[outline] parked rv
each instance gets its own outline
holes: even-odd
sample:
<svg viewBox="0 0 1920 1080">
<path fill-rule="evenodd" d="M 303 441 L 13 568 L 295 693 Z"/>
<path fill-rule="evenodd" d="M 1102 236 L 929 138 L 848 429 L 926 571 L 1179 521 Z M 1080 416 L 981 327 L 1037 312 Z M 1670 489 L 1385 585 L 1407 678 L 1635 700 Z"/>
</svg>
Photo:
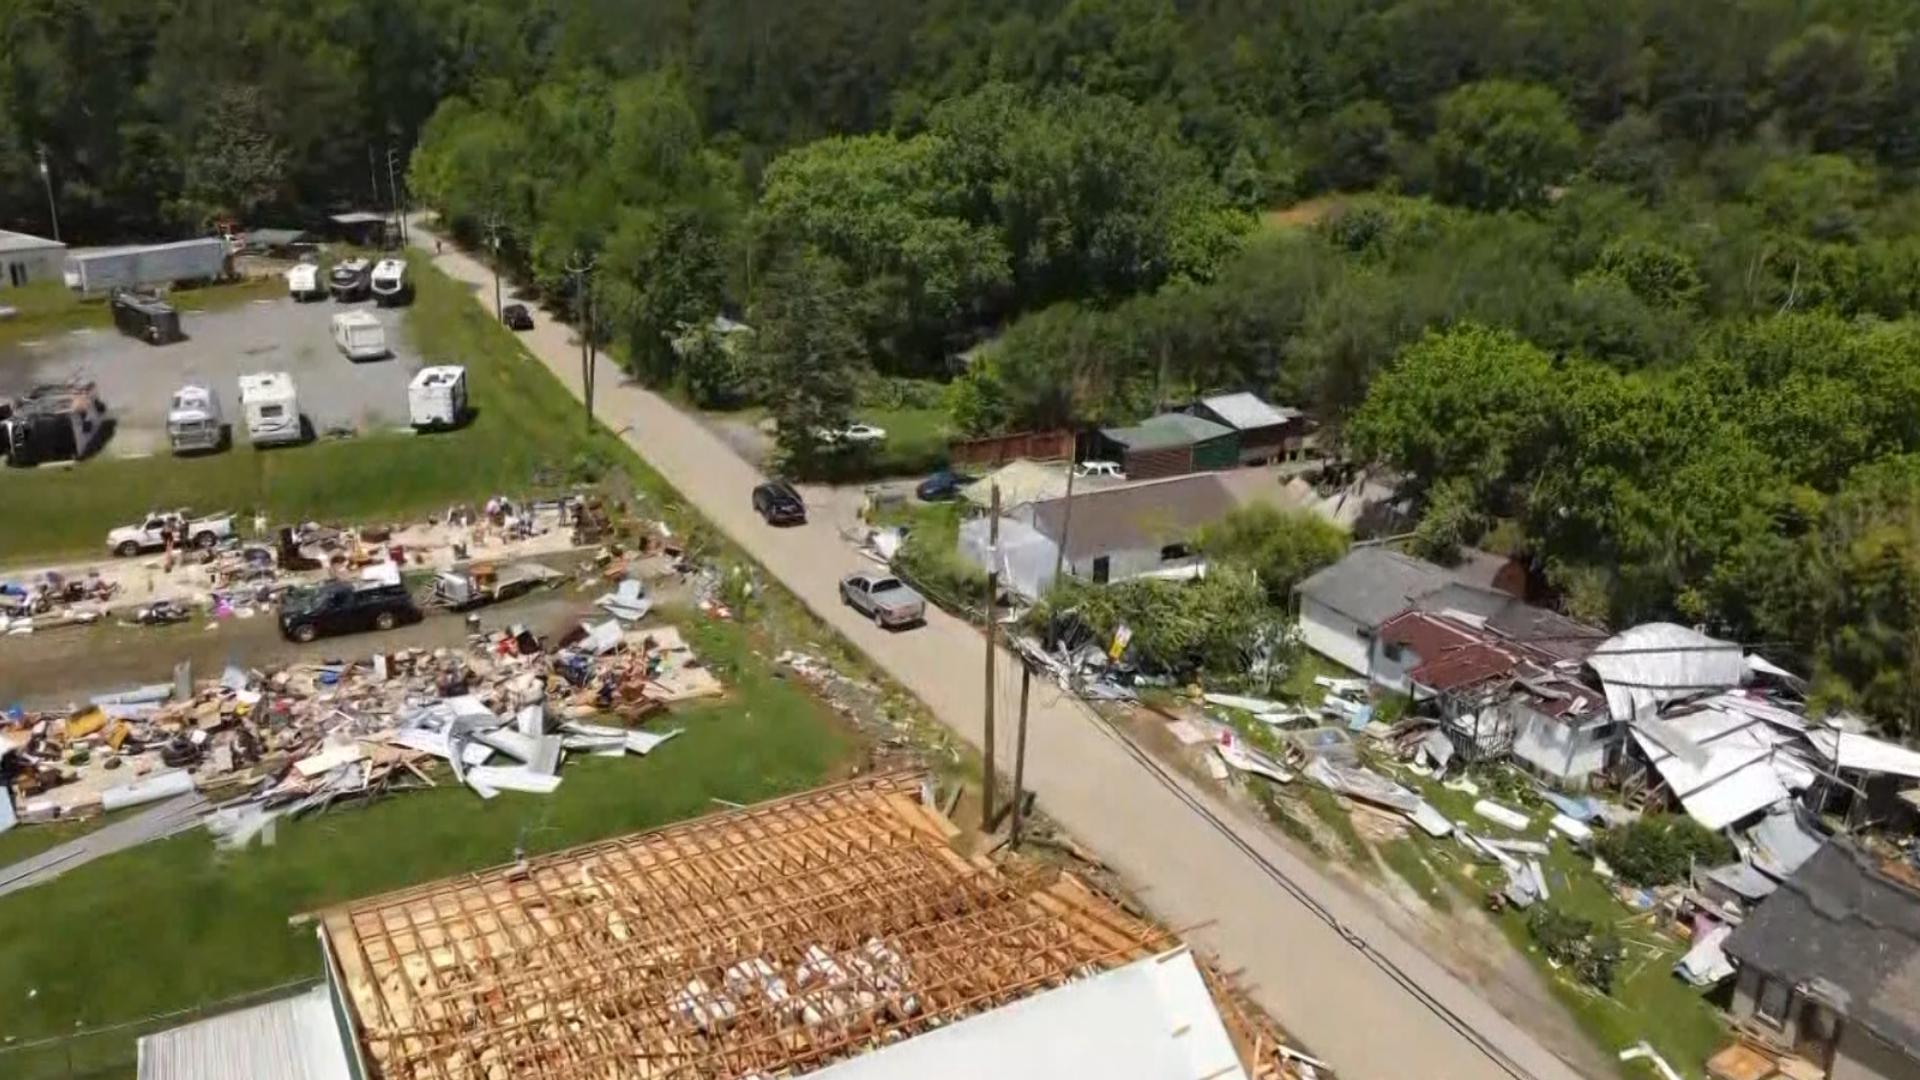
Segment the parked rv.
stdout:
<svg viewBox="0 0 1920 1080">
<path fill-rule="evenodd" d="M 464 421 L 467 411 L 467 381 L 464 367 L 453 365 L 425 367 L 414 376 L 409 387 L 409 408 L 411 424 L 417 429 L 438 429 L 455 427 Z"/>
<path fill-rule="evenodd" d="M 120 291 L 113 294 L 110 305 L 116 327 L 123 333 L 154 345 L 163 345 L 184 339 L 178 313 L 169 303 L 156 297 L 128 291 Z"/>
<path fill-rule="evenodd" d="M 331 319 L 332 336 L 336 346 L 348 360 L 356 361 L 379 359 L 391 355 L 386 339 L 385 328 L 377 316 L 365 309 L 336 313 Z"/>
<path fill-rule="evenodd" d="M 304 302 L 324 298 L 328 292 L 322 269 L 316 262 L 302 262 L 289 269 L 286 275 L 289 295 L 297 302 Z"/>
<path fill-rule="evenodd" d="M 370 280 L 371 293 L 379 306 L 396 306 L 408 303 L 412 300 L 412 285 L 405 260 L 396 258 L 381 259 L 373 268 Z"/>
<path fill-rule="evenodd" d="M 176 390 L 170 401 L 167 417 L 167 430 L 172 451 L 177 454 L 222 449 L 225 443 L 225 428 L 222 408 L 218 397 L 210 387 L 198 384 L 187 384 Z"/>
<path fill-rule="evenodd" d="M 281 445 L 302 442 L 305 436 L 295 385 L 290 375 L 284 372 L 264 372 L 239 376 L 241 404 L 249 439 L 256 446 Z"/>
<path fill-rule="evenodd" d="M 334 300 L 340 302 L 351 302 L 365 299 L 369 294 L 370 264 L 365 258 L 353 258 L 335 264 L 328 274 L 328 288 Z"/>
<path fill-rule="evenodd" d="M 11 403 L 0 402 L 0 452 L 11 465 L 24 467 L 59 461 L 80 460 L 95 451 L 104 439 L 109 427 L 106 404 L 99 398 L 93 383 L 38 386 Z"/>
<path fill-rule="evenodd" d="M 117 289 L 147 287 L 193 281 L 216 280 L 230 276 L 228 243 L 218 236 L 173 243 L 124 247 L 72 254 L 68 259 L 66 276 L 70 285 L 87 296 L 105 294 Z"/>
</svg>

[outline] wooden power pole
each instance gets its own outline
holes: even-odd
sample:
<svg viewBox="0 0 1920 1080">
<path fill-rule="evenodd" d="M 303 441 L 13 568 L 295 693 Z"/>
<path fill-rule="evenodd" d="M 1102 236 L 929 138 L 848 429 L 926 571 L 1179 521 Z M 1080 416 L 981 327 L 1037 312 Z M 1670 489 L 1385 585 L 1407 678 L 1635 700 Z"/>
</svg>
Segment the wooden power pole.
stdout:
<svg viewBox="0 0 1920 1080">
<path fill-rule="evenodd" d="M 1023 654 L 1016 736 L 1015 758 L 1011 810 L 1010 843 L 1016 849 L 1020 844 L 1023 825 L 1023 812 L 1026 795 L 1024 788 L 1024 765 L 1026 754 L 1028 711 L 1031 677 L 1031 664 Z"/>
<path fill-rule="evenodd" d="M 995 819 L 996 755 L 995 703 L 997 692 L 995 677 L 996 631 L 995 611 L 999 576 L 998 527 L 1000 512 L 1000 494 L 998 483 L 991 485 L 989 536 L 989 561 L 986 598 L 986 633 L 983 794 L 982 799 L 982 831 L 991 831 Z"/>
</svg>

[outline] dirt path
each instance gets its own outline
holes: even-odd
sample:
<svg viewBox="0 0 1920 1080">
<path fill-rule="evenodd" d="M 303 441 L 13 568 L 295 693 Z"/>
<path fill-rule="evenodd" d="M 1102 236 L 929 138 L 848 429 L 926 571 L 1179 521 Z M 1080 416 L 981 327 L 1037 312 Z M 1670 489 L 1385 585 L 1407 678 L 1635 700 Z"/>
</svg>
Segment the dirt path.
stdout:
<svg viewBox="0 0 1920 1080">
<path fill-rule="evenodd" d="M 1158 916 L 1176 927 L 1201 927 L 1187 937 L 1245 973 L 1255 997 L 1294 1034 L 1349 1078 L 1572 1077 L 1580 1073 L 1385 922 L 1369 904 L 1333 882 L 1265 829 L 1242 819 L 1228 803 L 1157 767 L 1078 703 L 1044 683 L 1034 688 L 1027 776 L 1047 812 L 1121 874 Z M 603 360 L 597 377 L 599 417 L 812 609 L 930 707 L 943 723 L 979 746 L 989 689 L 982 675 L 980 637 L 973 628 L 935 609 L 921 628 L 899 633 L 881 631 L 838 603 L 837 578 L 866 562 L 844 543 L 834 521 L 817 518 L 806 527 L 771 530 L 751 510 L 748 493 L 761 477 L 708 428 L 652 392 L 624 381 L 616 366 Z M 568 389 L 579 396 L 579 360 L 567 328 L 536 312 L 536 326 L 521 339 Z M 1010 770 L 1018 665 L 1003 652 L 991 692 L 1003 718 L 996 741 L 1003 766 Z M 491 271 L 451 247 L 434 261 L 442 271 L 476 286 L 476 299 L 491 309 Z M 435 235 L 422 226 L 414 234 L 430 248 Z"/>
</svg>

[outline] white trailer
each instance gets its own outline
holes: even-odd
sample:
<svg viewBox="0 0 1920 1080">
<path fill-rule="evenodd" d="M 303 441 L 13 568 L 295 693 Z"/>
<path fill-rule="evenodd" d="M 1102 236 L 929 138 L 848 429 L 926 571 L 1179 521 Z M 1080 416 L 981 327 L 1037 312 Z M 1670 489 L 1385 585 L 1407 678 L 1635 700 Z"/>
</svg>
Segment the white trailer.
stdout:
<svg viewBox="0 0 1920 1080">
<path fill-rule="evenodd" d="M 284 372 L 263 372 L 240 376 L 238 381 L 242 408 L 250 441 L 256 446 L 293 444 L 303 441 L 304 433 L 295 384 L 290 375 Z"/>
<path fill-rule="evenodd" d="M 463 421 L 467 412 L 467 383 L 465 367 L 454 365 L 425 367 L 414 376 L 409 387 L 409 408 L 411 425 L 417 429 L 435 429 L 456 427 Z"/>
<path fill-rule="evenodd" d="M 176 390 L 170 401 L 167 417 L 167 430 L 172 451 L 176 454 L 220 449 L 224 442 L 224 418 L 220 400 L 210 387 L 199 384 L 187 384 Z"/>
<path fill-rule="evenodd" d="M 172 243 L 124 247 L 72 253 L 69 257 L 67 276 L 70 284 L 84 295 L 99 295 L 118 288 L 132 289 L 192 281 L 221 279 L 230 275 L 228 244 L 218 236 Z"/>
<path fill-rule="evenodd" d="M 289 295 L 297 302 L 322 299 L 328 295 L 327 284 L 321 267 L 317 263 L 303 262 L 289 269 L 286 274 Z"/>
<path fill-rule="evenodd" d="M 375 301 L 380 306 L 397 306 L 410 302 L 412 295 L 412 285 L 404 259 L 386 258 L 377 262 L 373 268 L 370 280 L 370 288 Z"/>
<path fill-rule="evenodd" d="M 384 326 L 376 315 L 363 309 L 333 314 L 331 321 L 333 340 L 343 355 L 351 361 L 380 359 L 390 355 Z"/>
</svg>

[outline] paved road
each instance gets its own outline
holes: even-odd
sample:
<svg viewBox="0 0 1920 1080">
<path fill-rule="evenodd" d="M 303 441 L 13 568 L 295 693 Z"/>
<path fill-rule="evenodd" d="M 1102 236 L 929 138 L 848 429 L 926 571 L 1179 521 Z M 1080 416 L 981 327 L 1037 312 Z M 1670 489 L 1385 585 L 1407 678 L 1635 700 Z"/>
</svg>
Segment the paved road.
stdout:
<svg viewBox="0 0 1920 1080">
<path fill-rule="evenodd" d="M 1159 917 L 1243 973 L 1255 996 L 1285 1027 L 1348 1078 L 1575 1077 L 1575 1071 L 1387 925 L 1361 900 L 1336 885 L 1223 800 L 1156 770 L 1077 703 L 1036 681 L 1029 739 L 1028 782 L 1049 814 L 1120 873 Z M 751 511 L 748 492 L 762 478 L 716 434 L 657 395 L 623 381 L 618 369 L 603 360 L 596 391 L 598 415 L 704 513 L 807 604 L 966 739 L 981 746 L 986 693 L 979 633 L 936 609 L 923 627 L 899 633 L 882 631 L 838 603 L 837 578 L 851 568 L 871 566 L 847 546 L 831 520 L 774 531 Z M 529 349 L 577 396 L 580 392 L 580 357 L 567 328 L 536 313 L 536 328 L 521 335 Z M 1017 664 L 1005 653 L 998 661 L 1001 768 L 1010 770 Z M 476 287 L 477 300 L 492 310 L 491 273 L 450 245 L 435 265 Z M 420 242 L 432 244 L 433 234 L 417 227 Z"/>
</svg>

